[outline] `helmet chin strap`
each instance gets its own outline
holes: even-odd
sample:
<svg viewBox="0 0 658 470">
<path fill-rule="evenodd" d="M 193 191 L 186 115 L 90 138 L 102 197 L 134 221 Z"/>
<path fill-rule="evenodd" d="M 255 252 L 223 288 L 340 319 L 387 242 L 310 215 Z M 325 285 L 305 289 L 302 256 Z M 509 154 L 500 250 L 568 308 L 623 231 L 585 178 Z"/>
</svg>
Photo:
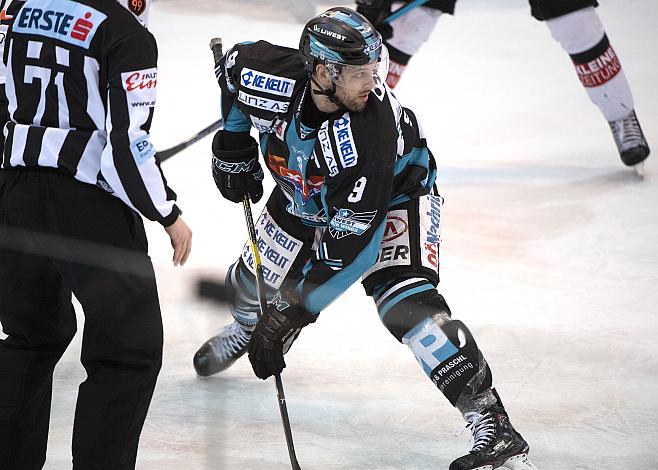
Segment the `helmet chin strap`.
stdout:
<svg viewBox="0 0 658 470">
<path fill-rule="evenodd" d="M 326 89 L 321 86 L 315 79 L 312 74 L 308 74 L 310 79 L 320 90 L 312 89 L 312 93 L 316 95 L 321 95 L 326 97 L 329 101 L 338 106 L 342 109 L 349 110 L 336 95 L 336 84 L 332 81 L 332 85 L 331 89 Z"/>
</svg>

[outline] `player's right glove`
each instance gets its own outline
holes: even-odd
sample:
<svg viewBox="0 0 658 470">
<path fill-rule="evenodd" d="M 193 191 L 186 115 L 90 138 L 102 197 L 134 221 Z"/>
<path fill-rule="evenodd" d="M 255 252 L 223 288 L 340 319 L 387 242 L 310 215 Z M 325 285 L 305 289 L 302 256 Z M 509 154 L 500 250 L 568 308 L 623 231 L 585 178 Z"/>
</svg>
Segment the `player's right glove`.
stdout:
<svg viewBox="0 0 658 470">
<path fill-rule="evenodd" d="M 391 14 L 391 0 L 356 0 L 356 11 L 368 19 L 379 32 L 384 40 L 391 39 L 393 36 L 393 30 L 390 24 L 383 21 Z"/>
<path fill-rule="evenodd" d="M 277 295 L 259 320 L 252 334 L 248 347 L 248 356 L 256 376 L 264 380 L 273 375 L 280 374 L 285 367 L 284 356 L 303 328 L 317 319 L 317 315 L 313 315 L 301 305 L 289 299 L 283 300 L 280 294 Z"/>
<path fill-rule="evenodd" d="M 223 131 L 219 130 L 214 137 L 212 147 L 213 154 L 212 165 L 213 178 L 217 187 L 224 198 L 237 203 L 242 202 L 245 194 L 249 195 L 252 202 L 257 203 L 263 195 L 263 171 L 258 160 L 259 156 L 258 145 L 253 137 L 249 137 L 250 142 L 247 148 L 236 150 L 225 150 Z"/>
</svg>

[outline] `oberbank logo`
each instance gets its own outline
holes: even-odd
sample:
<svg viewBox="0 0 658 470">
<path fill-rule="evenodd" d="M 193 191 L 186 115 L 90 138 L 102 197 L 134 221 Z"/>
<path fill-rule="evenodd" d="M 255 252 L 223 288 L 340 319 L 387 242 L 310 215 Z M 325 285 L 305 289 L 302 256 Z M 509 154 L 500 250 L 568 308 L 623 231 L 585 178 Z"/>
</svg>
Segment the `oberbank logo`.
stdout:
<svg viewBox="0 0 658 470">
<path fill-rule="evenodd" d="M 66 42 L 70 44 L 88 49 L 93 38 L 100 24 L 106 19 L 106 15 L 88 6 L 67 0 L 34 0 L 26 4 L 20 11 L 14 23 L 13 32 L 44 36 Z"/>
</svg>

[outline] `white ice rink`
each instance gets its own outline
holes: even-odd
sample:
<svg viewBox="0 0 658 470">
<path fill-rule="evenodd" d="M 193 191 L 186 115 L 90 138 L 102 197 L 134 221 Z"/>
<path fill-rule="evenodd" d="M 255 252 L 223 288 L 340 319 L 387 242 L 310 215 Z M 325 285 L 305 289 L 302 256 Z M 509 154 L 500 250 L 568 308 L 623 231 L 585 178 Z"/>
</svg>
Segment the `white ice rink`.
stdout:
<svg viewBox="0 0 658 470">
<path fill-rule="evenodd" d="M 403 105 L 413 108 L 422 122 L 439 165 L 439 190 L 444 197 L 441 289 L 457 318 L 468 324 L 493 368 L 495 382 L 514 424 L 531 445 L 531 456 L 540 470 L 658 469 L 658 68 L 658 3 L 654 0 L 604 0 L 598 11 L 631 85 L 639 119 L 656 154 L 648 159 L 644 181 L 621 164 L 607 123 L 587 97 L 567 56 L 542 24 L 531 19 L 526 0 L 460 0 L 456 17 L 441 16 L 438 29 L 410 65 L 396 92 Z M 290 469 L 272 381 L 255 379 L 246 357 L 222 375 L 203 380 L 196 378 L 190 361 L 198 346 L 231 318 L 225 309 L 194 297 L 194 281 L 200 274 L 221 277 L 224 269 L 236 258 L 247 235 L 241 208 L 222 200 L 211 179 L 208 138 L 162 165 L 195 236 L 191 261 L 182 269 L 171 266 L 169 240 L 158 225 L 149 223 L 150 251 L 158 274 L 166 336 L 164 365 L 141 440 L 138 470 Z M 399 345 L 380 323 L 371 300 L 356 285 L 322 314 L 318 322 L 306 329 L 287 357 L 283 377 L 297 453 L 302 469 L 350 469 L 404 470 L 443 469 L 471 447 L 459 414 L 427 379 L 406 347 Z M 226 45 L 260 38 L 295 47 L 302 27 L 283 8 L 291 2 L 232 1 L 158 1 L 153 5 L 151 27 L 160 45 L 158 106 L 153 126 L 154 143 L 162 150 L 181 141 L 219 117 L 219 93 L 207 44 L 212 36 L 222 36 Z M 56 370 L 47 470 L 70 469 L 70 439 L 77 386 L 83 379 L 79 334 Z"/>
</svg>

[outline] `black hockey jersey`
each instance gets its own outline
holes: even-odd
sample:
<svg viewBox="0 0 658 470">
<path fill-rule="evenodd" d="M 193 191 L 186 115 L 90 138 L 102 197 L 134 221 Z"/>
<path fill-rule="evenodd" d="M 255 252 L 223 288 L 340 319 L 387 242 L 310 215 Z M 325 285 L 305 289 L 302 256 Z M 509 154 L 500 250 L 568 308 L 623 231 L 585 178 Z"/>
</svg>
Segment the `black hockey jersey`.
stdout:
<svg viewBox="0 0 658 470">
<path fill-rule="evenodd" d="M 326 228 L 315 255 L 304 269 L 304 278 L 298 287 L 308 310 L 318 313 L 356 281 L 376 260 L 383 235 L 388 206 L 429 193 L 436 177 L 436 166 L 414 114 L 401 106 L 385 84 L 380 84 L 371 92 L 365 110 L 359 113 L 340 112 L 316 128 L 309 127 L 302 111 L 311 91 L 299 51 L 260 42 L 239 44 L 225 54 L 221 67 L 222 107 L 225 129 L 234 132 L 248 132 L 253 125 L 260 133 L 260 149 L 271 174 L 288 199 L 288 212 L 299 217 L 302 223 Z"/>
<path fill-rule="evenodd" d="M 101 0 L 27 0 L 15 14 L 5 39 L 4 60 L 7 69 L 6 92 L 9 114 L 7 122 L 2 122 L 6 138 L 1 166 L 5 169 L 28 167 L 56 168 L 82 182 L 102 187 L 148 218 L 167 226 L 174 222 L 180 211 L 175 205 L 176 196 L 166 184 L 149 137 L 155 102 L 157 79 L 157 49 L 155 38 L 124 8 L 115 1 Z"/>
</svg>

